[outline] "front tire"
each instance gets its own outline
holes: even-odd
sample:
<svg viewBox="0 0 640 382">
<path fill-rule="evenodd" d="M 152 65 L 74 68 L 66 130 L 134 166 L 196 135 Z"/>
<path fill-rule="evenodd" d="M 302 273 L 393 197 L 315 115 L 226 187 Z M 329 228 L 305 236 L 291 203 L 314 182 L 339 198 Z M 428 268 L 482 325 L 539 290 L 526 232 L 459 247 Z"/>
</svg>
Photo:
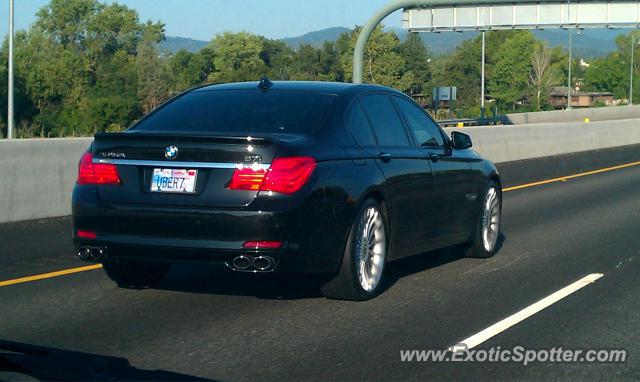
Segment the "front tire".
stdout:
<svg viewBox="0 0 640 382">
<path fill-rule="evenodd" d="M 493 256 L 497 251 L 501 227 L 502 192 L 498 185 L 494 182 L 490 181 L 487 186 L 484 195 L 479 218 L 472 242 L 468 244 L 465 253 L 465 257 L 474 258 L 488 258 Z"/>
<path fill-rule="evenodd" d="M 103 264 L 103 268 L 108 277 L 115 282 L 119 287 L 128 288 L 143 288 L 151 286 L 155 284 L 165 277 L 171 268 L 171 263 L 165 263 L 144 262 L 138 261 L 117 259 Z"/>
<path fill-rule="evenodd" d="M 388 252 L 388 238 L 387 223 L 384 207 L 372 199 L 368 199 L 361 206 L 352 225 L 340 269 L 337 275 L 321 288 L 326 297 L 335 299 L 357 301 L 364 301 L 372 299 L 380 293 Z"/>
</svg>

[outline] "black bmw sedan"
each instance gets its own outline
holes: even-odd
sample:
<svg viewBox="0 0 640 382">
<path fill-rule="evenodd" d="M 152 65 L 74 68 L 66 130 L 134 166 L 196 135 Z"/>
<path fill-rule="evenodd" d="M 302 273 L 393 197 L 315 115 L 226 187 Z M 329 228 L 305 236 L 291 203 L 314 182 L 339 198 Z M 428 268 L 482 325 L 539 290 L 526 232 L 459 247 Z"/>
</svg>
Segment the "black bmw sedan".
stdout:
<svg viewBox="0 0 640 382">
<path fill-rule="evenodd" d="M 473 151 L 470 136 L 457 132 L 448 137 L 423 109 L 401 92 L 380 86 L 314 82 L 271 82 L 266 79 L 260 82 L 203 86 L 179 95 L 150 114 L 123 133 L 97 134 L 89 150 L 82 156 L 73 197 L 74 243 L 82 260 L 102 263 L 107 275 L 122 287 L 142 287 L 151 285 L 165 276 L 173 263 L 199 263 L 219 266 L 232 272 L 325 274 L 329 276 L 322 290 L 327 297 L 352 300 L 367 300 L 379 294 L 388 262 L 455 244 L 469 256 L 486 258 L 494 254 L 500 230 L 502 189 L 496 166 Z"/>
</svg>

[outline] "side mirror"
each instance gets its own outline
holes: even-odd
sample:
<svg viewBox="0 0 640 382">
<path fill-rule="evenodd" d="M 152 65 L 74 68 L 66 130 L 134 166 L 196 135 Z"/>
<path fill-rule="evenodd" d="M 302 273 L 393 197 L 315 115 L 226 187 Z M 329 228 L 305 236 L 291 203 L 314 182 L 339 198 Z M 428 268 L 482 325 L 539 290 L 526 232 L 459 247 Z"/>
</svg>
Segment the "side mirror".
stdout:
<svg viewBox="0 0 640 382">
<path fill-rule="evenodd" d="M 471 138 L 469 135 L 459 132 L 452 132 L 451 136 L 452 138 L 452 147 L 457 150 L 462 150 L 471 148 L 473 146 Z"/>
</svg>

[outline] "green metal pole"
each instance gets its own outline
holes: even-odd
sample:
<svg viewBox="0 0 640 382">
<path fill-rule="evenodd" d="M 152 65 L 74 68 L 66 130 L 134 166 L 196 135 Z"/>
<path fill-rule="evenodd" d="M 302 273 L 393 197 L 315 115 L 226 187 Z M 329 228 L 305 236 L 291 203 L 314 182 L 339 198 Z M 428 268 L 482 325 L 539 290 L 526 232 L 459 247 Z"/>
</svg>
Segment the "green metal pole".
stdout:
<svg viewBox="0 0 640 382">
<path fill-rule="evenodd" d="M 382 21 L 385 18 L 395 11 L 406 8 L 427 8 L 437 6 L 451 6 L 476 5 L 509 4 L 516 5 L 519 3 L 532 3 L 532 0 L 494 0 L 490 1 L 486 0 L 393 0 L 374 14 L 363 27 L 358 38 L 354 53 L 353 72 L 353 83 L 362 83 L 364 75 L 364 61 L 367 43 L 371 35 L 375 29 Z"/>
</svg>

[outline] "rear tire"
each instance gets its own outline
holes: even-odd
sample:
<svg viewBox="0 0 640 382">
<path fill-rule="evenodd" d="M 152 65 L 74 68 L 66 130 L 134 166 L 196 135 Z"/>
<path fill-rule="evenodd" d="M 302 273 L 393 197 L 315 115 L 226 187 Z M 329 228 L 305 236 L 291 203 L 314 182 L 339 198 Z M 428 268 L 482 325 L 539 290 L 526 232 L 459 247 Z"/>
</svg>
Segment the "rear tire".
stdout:
<svg viewBox="0 0 640 382">
<path fill-rule="evenodd" d="M 484 192 L 478 220 L 472 242 L 466 245 L 465 252 L 465 257 L 472 258 L 490 258 L 497 252 L 498 242 L 500 236 L 501 222 L 502 198 L 502 192 L 499 186 L 494 182 L 490 180 Z"/>
<path fill-rule="evenodd" d="M 322 292 L 327 298 L 356 301 L 364 301 L 372 299 L 380 293 L 388 254 L 389 243 L 385 208 L 372 199 L 368 199 L 361 206 L 352 225 L 339 272 L 321 288 Z"/>
<path fill-rule="evenodd" d="M 118 259 L 103 264 L 103 268 L 108 277 L 115 282 L 119 287 L 130 288 L 143 288 L 151 286 L 163 279 L 170 270 L 172 265 L 168 263 L 143 262 L 139 261 Z"/>
</svg>

